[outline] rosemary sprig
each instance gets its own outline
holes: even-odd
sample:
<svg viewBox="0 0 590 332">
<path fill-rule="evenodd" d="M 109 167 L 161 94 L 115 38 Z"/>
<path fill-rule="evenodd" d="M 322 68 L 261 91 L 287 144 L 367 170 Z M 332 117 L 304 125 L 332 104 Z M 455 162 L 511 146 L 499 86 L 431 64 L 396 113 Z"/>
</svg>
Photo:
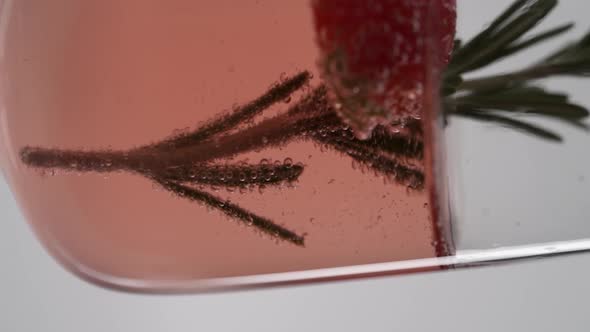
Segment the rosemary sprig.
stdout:
<svg viewBox="0 0 590 332">
<path fill-rule="evenodd" d="M 164 139 L 156 143 L 125 151 L 81 151 L 52 149 L 26 146 L 21 149 L 21 159 L 24 164 L 41 169 L 60 169 L 79 172 L 111 172 L 120 171 L 138 174 L 154 182 L 175 195 L 219 210 L 226 215 L 273 237 L 300 246 L 304 244 L 303 236 L 239 206 L 194 187 L 202 184 L 229 188 L 250 185 L 273 185 L 298 180 L 305 170 L 304 166 L 287 162 L 283 164 L 220 164 L 222 160 L 254 150 L 288 143 L 296 139 L 309 139 L 348 156 L 358 163 L 400 184 L 419 190 L 424 188 L 425 176 L 420 166 L 423 158 L 422 123 L 418 121 L 408 123 L 403 134 L 394 132 L 387 126 L 379 126 L 367 140 L 359 140 L 339 119 L 327 98 L 327 88 L 322 84 L 303 96 L 285 112 L 250 126 L 245 125 L 273 105 L 287 98 L 310 82 L 311 74 L 304 71 L 273 86 L 259 97 L 230 113 L 222 116 L 186 134 Z M 529 67 L 509 73 L 484 77 L 465 79 L 466 75 L 548 40 L 558 37 L 571 29 L 574 25 L 569 23 L 532 35 L 528 35 L 558 4 L 558 0 L 517 0 L 487 28 L 466 44 L 457 41 L 451 62 L 443 76 L 442 92 L 445 115 L 465 117 L 479 121 L 496 123 L 552 141 L 562 141 L 561 136 L 515 116 L 532 114 L 559 120 L 586 130 L 589 126 L 583 121 L 590 115 L 587 109 L 570 101 L 567 95 L 550 91 L 533 82 L 541 79 L 558 75 L 590 77 L 590 33 L 579 40 L 568 44 Z"/>
<path fill-rule="evenodd" d="M 586 108 L 571 102 L 566 94 L 554 93 L 532 82 L 554 76 L 590 76 L 590 33 L 575 42 L 568 44 L 543 60 L 526 68 L 509 73 L 465 80 L 464 76 L 531 47 L 564 34 L 573 27 L 573 23 L 567 23 L 531 36 L 527 34 L 558 6 L 558 0 L 517 0 L 508 8 L 487 28 L 464 45 L 458 40 L 451 62 L 444 75 L 443 82 L 443 92 L 446 115 L 454 115 L 489 122 L 495 122 L 551 141 L 562 141 L 560 135 L 532 124 L 522 119 L 514 119 L 513 115 L 531 114 L 557 119 L 587 131 L 588 125 L 584 122 L 590 113 Z"/>
<path fill-rule="evenodd" d="M 420 170 L 409 169 L 387 154 L 421 159 L 422 144 L 413 142 L 410 137 L 402 138 L 386 132 L 376 132 L 370 141 L 359 141 L 340 121 L 328 101 L 326 88 L 322 85 L 306 94 L 285 112 L 251 127 L 241 129 L 234 133 L 228 133 L 261 113 L 271 105 L 303 87 L 310 78 L 309 72 L 302 72 L 271 88 L 258 98 L 242 107 L 229 116 L 224 116 L 195 130 L 189 134 L 166 139 L 157 143 L 126 151 L 79 151 L 26 147 L 21 150 L 21 160 L 30 167 L 57 169 L 80 172 L 105 172 L 126 171 L 144 176 L 179 197 L 204 204 L 276 238 L 300 246 L 304 246 L 304 238 L 292 231 L 233 203 L 225 201 L 214 195 L 193 187 L 191 185 L 208 185 L 218 187 L 232 188 L 253 185 L 274 185 L 298 180 L 304 170 L 304 166 L 287 159 L 281 164 L 265 162 L 255 165 L 241 163 L 220 165 L 217 160 L 237 155 L 254 149 L 287 143 L 294 139 L 325 138 L 324 143 L 341 150 L 348 145 L 348 155 L 353 159 L 370 166 L 381 173 L 389 175 L 395 181 L 421 188 L 424 176 Z M 209 139 L 218 136 L 214 142 Z"/>
</svg>

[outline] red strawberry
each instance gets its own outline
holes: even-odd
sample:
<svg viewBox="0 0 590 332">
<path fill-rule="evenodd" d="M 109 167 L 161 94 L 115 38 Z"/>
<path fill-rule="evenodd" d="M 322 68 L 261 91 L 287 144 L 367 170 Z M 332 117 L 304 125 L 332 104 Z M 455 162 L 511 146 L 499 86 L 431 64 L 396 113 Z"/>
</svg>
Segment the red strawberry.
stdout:
<svg viewBox="0 0 590 332">
<path fill-rule="evenodd" d="M 456 0 L 312 0 L 312 6 L 318 43 L 321 55 L 319 63 L 322 77 L 330 88 L 331 96 L 342 119 L 352 127 L 359 137 L 367 137 L 376 125 L 412 118 L 420 118 L 422 99 L 422 88 L 426 78 L 427 70 L 432 70 L 431 64 L 442 70 L 448 61 L 452 50 L 456 23 Z M 431 58 L 432 62 L 427 64 L 426 58 Z M 427 38 L 431 42 L 427 48 Z M 436 52 L 428 51 L 435 48 Z M 432 14 L 437 16 L 434 20 Z"/>
</svg>

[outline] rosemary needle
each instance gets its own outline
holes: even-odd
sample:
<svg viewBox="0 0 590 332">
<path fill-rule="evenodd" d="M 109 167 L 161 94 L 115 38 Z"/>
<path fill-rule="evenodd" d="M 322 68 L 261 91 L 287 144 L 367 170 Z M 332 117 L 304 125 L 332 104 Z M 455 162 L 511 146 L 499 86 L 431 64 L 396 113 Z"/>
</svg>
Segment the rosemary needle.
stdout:
<svg viewBox="0 0 590 332">
<path fill-rule="evenodd" d="M 224 201 L 213 195 L 203 191 L 199 190 L 171 181 L 161 180 L 162 179 L 154 179 L 166 189 L 181 197 L 194 201 L 202 202 L 208 206 L 219 210 L 228 216 L 242 221 L 247 226 L 251 226 L 277 239 L 284 240 L 299 246 L 304 246 L 304 237 L 284 227 L 274 223 L 268 219 L 257 215 L 244 209 L 237 205 L 228 201 Z"/>
<path fill-rule="evenodd" d="M 292 94 L 309 82 L 311 75 L 308 71 L 304 71 L 279 83 L 271 88 L 259 97 L 243 106 L 239 107 L 231 114 L 222 116 L 208 124 L 202 126 L 191 133 L 168 139 L 156 144 L 156 147 L 168 149 L 174 149 L 193 145 L 201 142 L 218 134 L 227 132 L 239 125 L 247 122 L 275 103 L 285 100 Z"/>
<path fill-rule="evenodd" d="M 167 180 L 185 183 L 192 183 L 217 186 L 238 187 L 249 185 L 273 185 L 297 180 L 303 172 L 304 166 L 297 164 L 286 164 L 282 163 L 278 165 L 273 164 L 243 165 L 197 165 L 189 167 L 175 168 L 168 170 L 160 175 Z"/>
</svg>

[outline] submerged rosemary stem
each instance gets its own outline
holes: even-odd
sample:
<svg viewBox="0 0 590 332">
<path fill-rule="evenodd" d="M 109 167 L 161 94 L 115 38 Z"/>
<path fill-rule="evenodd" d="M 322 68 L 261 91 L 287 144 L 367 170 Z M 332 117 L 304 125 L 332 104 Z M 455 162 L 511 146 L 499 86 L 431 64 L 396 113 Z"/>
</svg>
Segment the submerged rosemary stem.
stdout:
<svg viewBox="0 0 590 332">
<path fill-rule="evenodd" d="M 127 152 L 117 151 L 88 151 L 66 150 L 52 149 L 36 147 L 27 147 L 21 149 L 20 154 L 21 160 L 24 164 L 32 167 L 49 169 L 53 168 L 81 172 L 86 172 L 90 171 L 97 172 L 110 172 L 122 170 L 130 170 L 131 168 L 128 162 L 129 158 Z"/>
<path fill-rule="evenodd" d="M 144 172 L 161 173 L 170 168 L 206 163 L 218 159 L 226 158 L 262 147 L 277 145 L 284 143 L 309 131 L 337 122 L 337 117 L 314 91 L 309 97 L 304 99 L 289 111 L 264 121 L 257 125 L 232 134 L 225 135 L 216 140 L 206 140 L 196 145 L 160 150 L 161 144 L 124 151 L 83 151 L 50 149 L 35 147 L 26 147 L 21 150 L 21 159 L 24 164 L 34 167 L 45 168 L 56 168 L 74 171 L 82 171 L 109 172 L 121 170 L 132 170 Z"/>
</svg>

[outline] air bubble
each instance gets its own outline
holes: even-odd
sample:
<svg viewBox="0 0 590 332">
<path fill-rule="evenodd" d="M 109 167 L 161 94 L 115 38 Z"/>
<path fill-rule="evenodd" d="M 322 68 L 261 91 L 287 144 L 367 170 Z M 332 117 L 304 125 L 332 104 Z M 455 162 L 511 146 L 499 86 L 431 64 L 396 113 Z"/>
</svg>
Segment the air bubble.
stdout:
<svg viewBox="0 0 590 332">
<path fill-rule="evenodd" d="M 283 164 L 285 166 L 288 168 L 291 168 L 293 166 L 293 162 L 292 158 L 287 157 L 287 158 L 284 159 Z"/>
<path fill-rule="evenodd" d="M 246 222 L 246 223 L 248 226 L 252 226 L 254 223 L 253 217 L 252 216 L 248 216 Z"/>
</svg>

